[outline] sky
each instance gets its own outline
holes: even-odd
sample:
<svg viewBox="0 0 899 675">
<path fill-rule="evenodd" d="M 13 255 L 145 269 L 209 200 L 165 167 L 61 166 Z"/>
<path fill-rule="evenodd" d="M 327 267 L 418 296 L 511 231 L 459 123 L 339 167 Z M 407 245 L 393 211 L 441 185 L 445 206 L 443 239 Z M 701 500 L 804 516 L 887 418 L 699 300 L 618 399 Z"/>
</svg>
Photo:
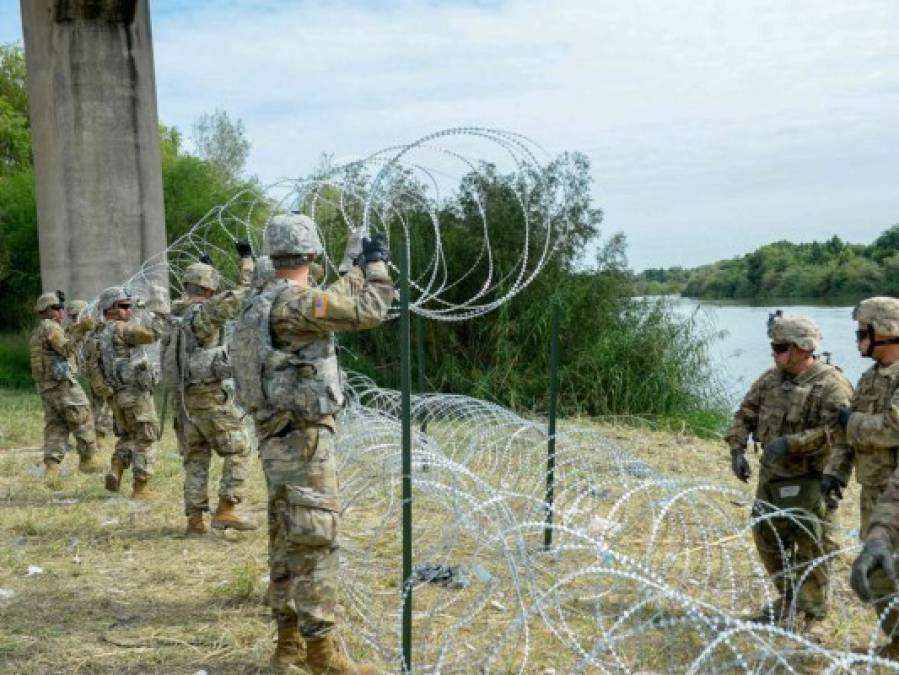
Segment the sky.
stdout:
<svg viewBox="0 0 899 675">
<path fill-rule="evenodd" d="M 566 150 L 586 153 L 592 162 L 594 201 L 604 212 L 603 235 L 624 232 L 629 243 L 628 256 L 632 268 L 698 265 L 743 254 L 775 240 L 808 241 L 836 236 L 865 244 L 899 220 L 899 2 L 892 0 L 624 0 L 310 2 L 287 0 L 150 0 L 160 121 L 190 134 L 195 118 L 219 107 L 243 122 L 252 147 L 247 170 L 265 182 L 310 173 L 323 153 L 348 160 L 449 127 L 482 126 L 521 132 L 540 144 L 551 157 Z M 0 43 L 22 39 L 18 1 L 0 1 Z"/>
</svg>

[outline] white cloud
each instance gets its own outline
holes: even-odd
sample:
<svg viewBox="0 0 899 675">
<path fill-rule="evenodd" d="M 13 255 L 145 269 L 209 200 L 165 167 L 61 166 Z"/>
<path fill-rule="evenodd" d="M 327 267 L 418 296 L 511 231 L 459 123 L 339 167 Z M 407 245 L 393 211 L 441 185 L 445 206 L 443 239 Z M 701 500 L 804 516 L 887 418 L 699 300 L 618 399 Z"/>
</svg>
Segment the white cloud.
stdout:
<svg viewBox="0 0 899 675">
<path fill-rule="evenodd" d="M 568 149 L 587 151 L 594 164 L 597 203 L 607 211 L 606 230 L 626 232 L 634 266 L 695 264 L 745 252 L 774 238 L 825 238 L 835 233 L 852 241 L 866 241 L 899 218 L 899 123 L 899 4 L 891 0 L 669 0 L 516 1 L 488 4 L 453 2 L 182 2 L 155 0 L 152 4 L 160 119 L 188 131 L 197 115 L 221 106 L 244 121 L 253 145 L 249 169 L 265 180 L 309 172 L 322 152 L 354 157 L 447 126 L 478 125 L 506 128 L 528 134 L 553 153 Z"/>
</svg>

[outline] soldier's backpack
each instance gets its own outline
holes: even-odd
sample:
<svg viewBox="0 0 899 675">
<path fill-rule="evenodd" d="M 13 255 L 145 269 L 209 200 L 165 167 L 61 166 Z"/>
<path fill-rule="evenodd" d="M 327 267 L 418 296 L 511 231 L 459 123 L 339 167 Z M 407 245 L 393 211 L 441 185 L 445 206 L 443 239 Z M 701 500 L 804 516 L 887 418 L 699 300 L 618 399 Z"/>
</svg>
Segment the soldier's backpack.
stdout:
<svg viewBox="0 0 899 675">
<path fill-rule="evenodd" d="M 85 341 L 82 351 L 82 366 L 84 374 L 88 381 L 91 389 L 94 394 L 105 399 L 112 397 L 115 393 L 113 388 L 107 380 L 103 370 L 99 333 L 102 328 L 94 331 Z"/>
<path fill-rule="evenodd" d="M 342 409 L 344 402 L 333 334 L 325 336 L 295 351 L 274 348 L 270 328 L 270 318 L 272 307 L 278 297 L 288 286 L 288 282 L 281 280 L 267 285 L 263 291 L 250 299 L 236 321 L 230 344 L 232 369 L 238 404 L 259 421 L 266 420 L 277 412 L 290 411 L 303 420 L 316 421 Z"/>
<path fill-rule="evenodd" d="M 223 345 L 208 349 L 202 348 L 190 327 L 199 305 L 189 306 L 182 316 L 171 320 L 169 327 L 161 342 L 161 360 L 162 380 L 165 387 L 181 393 L 187 385 L 218 382 L 231 376 L 231 365 L 227 350 Z"/>
</svg>

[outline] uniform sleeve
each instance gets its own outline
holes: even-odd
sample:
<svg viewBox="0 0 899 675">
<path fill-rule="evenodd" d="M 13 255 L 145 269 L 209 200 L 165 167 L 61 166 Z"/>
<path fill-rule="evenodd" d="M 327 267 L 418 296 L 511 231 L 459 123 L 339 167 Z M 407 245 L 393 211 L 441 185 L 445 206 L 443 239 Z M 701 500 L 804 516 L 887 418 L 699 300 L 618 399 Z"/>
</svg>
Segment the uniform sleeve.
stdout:
<svg viewBox="0 0 899 675">
<path fill-rule="evenodd" d="M 873 510 L 870 522 L 870 527 L 866 542 L 875 539 L 883 539 L 889 542 L 895 548 L 899 542 L 899 476 L 895 470 L 890 477 Z"/>
<path fill-rule="evenodd" d="M 852 386 L 843 376 L 830 381 L 823 389 L 817 425 L 788 436 L 790 454 L 800 455 L 818 452 L 825 444 L 832 446 L 840 430 L 837 420 L 838 412 L 841 407 L 849 404 L 852 394 Z"/>
<path fill-rule="evenodd" d="M 67 358 L 77 350 L 78 343 L 75 339 L 69 337 L 63 327 L 57 323 L 52 321 L 48 321 L 45 328 L 44 339 L 49 347 L 63 357 Z"/>
<path fill-rule="evenodd" d="M 833 428 L 832 437 L 833 446 L 830 457 L 824 469 L 824 473 L 838 478 L 844 485 L 848 484 L 855 462 L 855 451 L 848 441 L 846 432 L 838 424 Z M 852 404 L 850 401 L 850 409 Z"/>
<path fill-rule="evenodd" d="M 130 322 L 121 326 L 121 332 L 122 338 L 126 344 L 133 347 L 150 344 L 158 340 L 166 328 L 166 322 L 162 317 L 151 313 L 151 317 L 146 325 L 136 322 Z"/>
<path fill-rule="evenodd" d="M 899 390 L 893 393 L 889 406 L 884 412 L 876 413 L 852 412 L 846 431 L 846 436 L 850 444 L 858 444 L 858 447 L 881 448 L 887 448 L 899 446 Z"/>
<path fill-rule="evenodd" d="M 732 424 L 723 437 L 730 448 L 745 449 L 750 435 L 757 427 L 759 410 L 761 405 L 761 395 L 763 375 L 752 384 L 749 391 L 741 403 L 734 417 Z"/>
<path fill-rule="evenodd" d="M 324 290 L 300 287 L 285 299 L 286 305 L 280 313 L 287 321 L 288 330 L 295 334 L 323 334 L 332 332 L 364 330 L 376 327 L 386 319 L 394 296 L 394 287 L 383 262 L 368 264 L 364 273 L 359 267 L 354 268 L 337 281 Z"/>
<path fill-rule="evenodd" d="M 191 327 L 197 335 L 201 335 L 215 333 L 228 321 L 236 317 L 239 312 L 243 302 L 250 290 L 254 272 L 255 264 L 252 258 L 240 258 L 240 269 L 236 287 L 217 294 L 201 305 L 194 314 Z"/>
</svg>

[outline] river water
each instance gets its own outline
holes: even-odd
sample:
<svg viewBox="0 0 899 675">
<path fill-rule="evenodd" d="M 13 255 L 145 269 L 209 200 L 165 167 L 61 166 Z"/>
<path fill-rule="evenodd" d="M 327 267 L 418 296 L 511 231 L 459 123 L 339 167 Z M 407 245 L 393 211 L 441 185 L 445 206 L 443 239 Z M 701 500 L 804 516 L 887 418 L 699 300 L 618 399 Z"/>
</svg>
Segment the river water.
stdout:
<svg viewBox="0 0 899 675">
<path fill-rule="evenodd" d="M 830 352 L 832 363 L 840 367 L 854 385 L 863 371 L 871 365 L 871 360 L 860 358 L 855 345 L 856 322 L 851 319 L 852 307 L 808 304 L 796 305 L 763 305 L 753 306 L 721 302 L 699 301 L 687 298 L 672 298 L 672 304 L 677 313 L 687 317 L 696 313 L 700 323 L 716 333 L 710 355 L 731 403 L 737 404 L 753 382 L 765 369 L 774 365 L 766 332 L 769 313 L 781 308 L 787 314 L 801 314 L 812 318 L 819 324 L 823 337 L 820 352 Z"/>
</svg>

